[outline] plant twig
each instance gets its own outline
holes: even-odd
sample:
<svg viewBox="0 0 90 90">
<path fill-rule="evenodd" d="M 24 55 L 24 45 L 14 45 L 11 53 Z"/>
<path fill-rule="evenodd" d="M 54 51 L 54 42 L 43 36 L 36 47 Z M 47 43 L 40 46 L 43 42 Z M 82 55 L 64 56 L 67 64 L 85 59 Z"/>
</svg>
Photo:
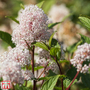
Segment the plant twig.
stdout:
<svg viewBox="0 0 90 90">
<path fill-rule="evenodd" d="M 43 71 L 41 73 L 38 78 L 41 78 L 39 77 L 43 74 L 47 67 L 49 62 L 47 62 L 46 66 L 45 66 Z"/>
<path fill-rule="evenodd" d="M 74 81 L 77 77 L 80 71 L 78 71 L 72 81 L 68 87 L 68 88 L 65 89 L 68 90 L 69 90 L 70 87 Z"/>
<path fill-rule="evenodd" d="M 60 74 L 61 76 L 63 74 L 61 70 L 61 68 L 58 62 L 56 56 L 55 58 L 56 62 L 59 68 Z M 62 89 L 63 90 L 63 79 L 61 79 L 61 83 Z"/>
</svg>

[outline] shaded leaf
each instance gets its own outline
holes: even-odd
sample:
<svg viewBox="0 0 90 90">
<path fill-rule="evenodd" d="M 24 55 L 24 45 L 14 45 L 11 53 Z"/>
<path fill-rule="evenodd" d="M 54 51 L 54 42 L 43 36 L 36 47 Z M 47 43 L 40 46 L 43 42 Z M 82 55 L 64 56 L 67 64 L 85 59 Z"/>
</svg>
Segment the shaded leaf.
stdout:
<svg viewBox="0 0 90 90">
<path fill-rule="evenodd" d="M 52 44 L 52 41 L 53 37 L 56 32 L 54 32 L 50 37 L 49 42 L 49 46 L 53 45 Z"/>
<path fill-rule="evenodd" d="M 71 67 L 67 72 L 66 75 L 68 79 L 73 80 L 73 79 L 75 76 L 77 72 L 77 69 L 75 67 Z M 76 79 L 79 80 L 79 79 L 81 75 L 80 72 Z"/>
<path fill-rule="evenodd" d="M 90 41 L 90 38 L 81 34 L 80 34 L 82 42 L 83 43 L 88 43 L 89 45 Z"/>
<path fill-rule="evenodd" d="M 82 40 L 78 42 L 68 47 L 67 46 L 67 51 L 70 53 L 72 53 L 76 51 L 78 45 L 82 44 Z"/>
<path fill-rule="evenodd" d="M 82 74 L 82 75 L 81 79 L 83 83 L 86 87 L 90 88 L 90 74 Z"/>
<path fill-rule="evenodd" d="M 11 46 L 12 48 L 16 46 L 15 45 L 11 40 L 11 35 L 8 33 L 1 31 L 0 32 L 0 38 Z"/>
</svg>

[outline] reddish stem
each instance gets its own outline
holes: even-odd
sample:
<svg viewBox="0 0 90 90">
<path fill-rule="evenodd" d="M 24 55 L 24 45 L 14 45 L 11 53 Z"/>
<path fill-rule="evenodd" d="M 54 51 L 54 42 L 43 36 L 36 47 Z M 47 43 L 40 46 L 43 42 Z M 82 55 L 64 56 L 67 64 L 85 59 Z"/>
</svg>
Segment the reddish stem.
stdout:
<svg viewBox="0 0 90 90">
<path fill-rule="evenodd" d="M 78 71 L 72 81 L 68 87 L 68 88 L 65 89 L 68 90 L 69 90 L 70 87 L 74 81 L 77 77 L 80 71 Z"/>
<path fill-rule="evenodd" d="M 34 75 L 34 50 L 35 46 L 33 46 L 32 53 L 31 52 L 32 56 L 32 62 L 31 60 L 32 67 L 32 71 Z M 36 90 L 36 82 L 37 81 L 33 80 L 33 90 Z"/>
<path fill-rule="evenodd" d="M 56 56 L 55 58 L 56 62 L 59 68 L 59 69 L 61 76 L 63 74 L 61 70 L 61 68 L 58 62 Z M 63 90 L 63 79 L 61 79 L 61 83 L 62 89 Z"/>
</svg>

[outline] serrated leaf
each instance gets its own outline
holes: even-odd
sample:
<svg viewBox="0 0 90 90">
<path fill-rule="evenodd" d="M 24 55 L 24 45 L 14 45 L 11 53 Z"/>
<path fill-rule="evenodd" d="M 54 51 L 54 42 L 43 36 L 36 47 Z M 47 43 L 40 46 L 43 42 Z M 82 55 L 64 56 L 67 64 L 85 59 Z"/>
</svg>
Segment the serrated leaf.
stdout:
<svg viewBox="0 0 90 90">
<path fill-rule="evenodd" d="M 75 67 L 71 67 L 67 72 L 66 74 L 68 79 L 73 80 L 73 79 L 75 76 L 77 72 L 77 69 Z M 80 72 L 76 79 L 79 80 L 79 79 L 81 75 Z"/>
<path fill-rule="evenodd" d="M 60 50 L 60 48 L 54 47 L 53 46 L 50 50 L 50 55 L 55 56 L 56 56 L 58 51 Z"/>
<path fill-rule="evenodd" d="M 51 46 L 53 37 L 56 32 L 54 32 L 50 37 L 49 42 L 49 46 Z"/>
<path fill-rule="evenodd" d="M 90 19 L 86 17 L 79 17 L 80 21 L 82 22 L 84 26 L 86 26 L 89 30 L 90 32 Z"/>
<path fill-rule="evenodd" d="M 82 42 L 83 43 L 88 43 L 89 45 L 90 41 L 90 38 L 81 34 L 80 34 Z"/>
<path fill-rule="evenodd" d="M 67 78 L 63 81 L 64 87 L 66 87 L 67 88 L 70 84 L 72 81 Z M 77 79 L 75 79 L 73 83 L 72 84 L 72 85 L 77 82 Z"/>
<path fill-rule="evenodd" d="M 82 74 L 82 75 L 81 79 L 83 83 L 86 87 L 90 88 L 90 74 Z"/>
<path fill-rule="evenodd" d="M 15 45 L 11 40 L 11 35 L 8 33 L 1 31 L 0 32 L 0 38 L 11 46 L 12 48 L 16 46 Z"/>
<path fill-rule="evenodd" d="M 34 45 L 43 49 L 48 51 L 48 47 L 43 43 L 41 42 L 37 42 L 32 45 Z"/>
<path fill-rule="evenodd" d="M 15 17 L 9 16 L 5 16 L 5 17 L 10 19 L 14 21 L 19 24 L 19 21 L 14 18 Z"/>
<path fill-rule="evenodd" d="M 42 90 L 53 90 L 54 86 L 56 85 L 57 81 L 60 76 L 61 75 L 55 75 L 57 76 L 53 76 L 48 80 L 44 83 L 41 89 Z"/>
<path fill-rule="evenodd" d="M 43 5 L 45 1 L 42 1 L 36 5 L 40 8 L 42 8 L 42 4 Z"/>
</svg>

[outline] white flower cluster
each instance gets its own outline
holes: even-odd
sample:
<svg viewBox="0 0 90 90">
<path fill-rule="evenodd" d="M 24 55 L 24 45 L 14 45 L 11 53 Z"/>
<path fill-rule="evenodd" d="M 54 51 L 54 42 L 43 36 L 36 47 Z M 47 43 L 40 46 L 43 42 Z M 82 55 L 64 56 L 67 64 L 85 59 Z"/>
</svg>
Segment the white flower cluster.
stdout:
<svg viewBox="0 0 90 90">
<path fill-rule="evenodd" d="M 32 72 L 28 70 L 24 71 L 23 69 L 22 71 L 22 76 L 24 76 L 24 80 L 30 80 L 35 78 Z"/>
<path fill-rule="evenodd" d="M 88 62 L 90 59 L 90 44 L 85 43 L 85 44 L 78 46 L 78 49 L 76 50 L 74 58 L 70 60 L 71 64 L 73 64 L 73 66 L 74 66 L 78 69 L 76 70 L 82 72 L 80 73 L 84 73 L 88 72 L 89 67 L 90 69 L 90 64 L 88 64 L 88 65 L 83 63 L 86 61 Z"/>
<path fill-rule="evenodd" d="M 28 65 L 30 64 L 31 56 L 29 53 L 29 50 L 25 48 L 21 45 L 17 45 L 17 46 L 8 52 L 8 59 L 7 57 L 8 61 L 10 61 L 8 60 L 15 61 L 21 65 L 21 66 Z"/>
<path fill-rule="evenodd" d="M 25 44 L 25 39 L 29 45 L 33 42 L 36 41 L 40 41 L 47 40 L 49 36 L 49 33 L 47 32 L 48 26 L 48 19 L 47 15 L 43 12 L 43 10 L 39 8 L 35 5 L 30 5 L 26 7 L 25 8 L 20 15 L 19 23 L 20 23 L 17 28 L 13 31 L 12 36 L 12 41 L 17 44 L 19 43 L 22 44 L 26 45 Z"/>
<path fill-rule="evenodd" d="M 12 83 L 17 84 L 15 83 L 23 84 L 24 82 L 25 75 L 23 75 L 21 67 L 26 65 L 30 64 L 31 56 L 29 53 L 29 50 L 24 48 L 23 46 L 19 46 L 18 44 L 18 46 L 12 49 L 8 52 L 6 52 L 1 55 L 0 56 L 0 77 L 2 77 L 4 81 L 5 80 L 10 80 Z M 30 71 L 29 73 L 28 71 L 29 76 L 26 77 L 31 78 L 30 75 L 33 76 Z"/>
<path fill-rule="evenodd" d="M 55 73 L 57 74 L 59 71 L 59 69 L 56 63 L 52 60 L 49 52 L 40 48 L 39 47 L 37 51 L 40 51 L 38 53 L 38 57 L 36 57 L 35 61 L 36 59 L 36 64 L 44 66 L 45 67 L 48 63 L 48 65 L 45 71 L 45 74 L 47 74 L 50 69 Z"/>
<path fill-rule="evenodd" d="M 28 45 L 31 45 L 32 42 L 37 41 L 42 41 L 48 39 L 49 32 L 47 31 L 48 27 L 48 17 L 44 14 L 43 10 L 42 10 L 35 5 L 31 5 L 26 7 L 25 8 L 20 15 L 19 23 L 20 23 L 14 31 L 13 30 L 12 36 L 12 40 L 16 45 L 16 47 L 12 49 L 8 52 L 7 52 L 0 56 L 0 77 L 2 77 L 4 81 L 5 80 L 10 80 L 12 83 L 17 84 L 15 83 L 23 84 L 24 80 L 31 80 L 29 79 L 34 78 L 34 74 L 33 76 L 32 72 L 28 71 L 29 70 L 23 71 L 21 67 L 22 67 L 26 65 L 30 65 L 31 55 L 30 56 Z"/>
</svg>

